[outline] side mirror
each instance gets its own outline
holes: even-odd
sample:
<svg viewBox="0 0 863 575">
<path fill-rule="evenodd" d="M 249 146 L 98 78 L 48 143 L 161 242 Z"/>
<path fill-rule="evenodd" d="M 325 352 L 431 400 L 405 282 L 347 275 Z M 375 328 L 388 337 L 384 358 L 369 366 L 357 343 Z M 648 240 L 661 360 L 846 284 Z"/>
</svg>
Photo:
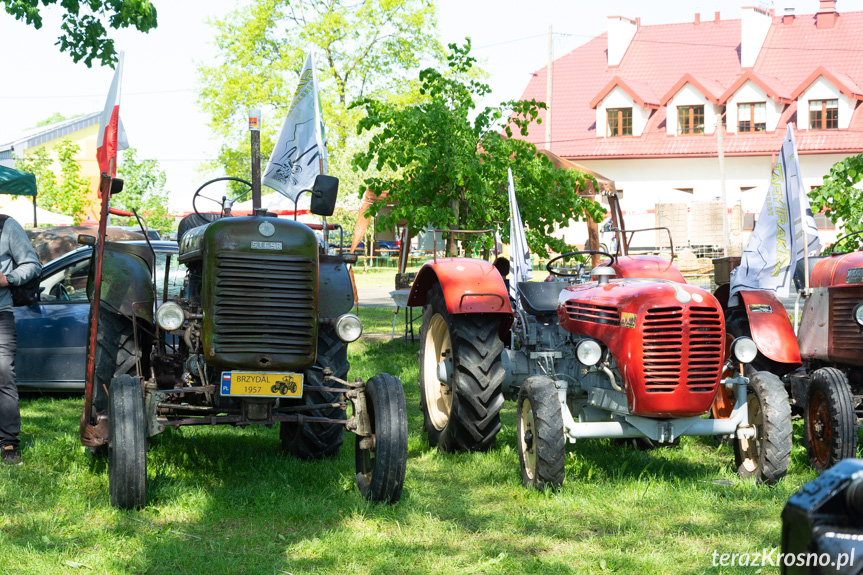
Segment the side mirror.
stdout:
<svg viewBox="0 0 863 575">
<path fill-rule="evenodd" d="M 79 234 L 77 238 L 78 243 L 82 245 L 90 246 L 94 246 L 96 243 L 96 237 L 91 235 L 85 234 Z"/>
<path fill-rule="evenodd" d="M 117 178 L 111 178 L 110 196 L 121 193 L 123 189 L 124 184 L 124 180 Z"/>
<path fill-rule="evenodd" d="M 333 214 L 337 198 L 339 181 L 338 178 L 326 175 L 318 175 L 315 179 L 313 187 L 310 208 L 311 213 L 321 216 L 330 216 Z"/>
</svg>

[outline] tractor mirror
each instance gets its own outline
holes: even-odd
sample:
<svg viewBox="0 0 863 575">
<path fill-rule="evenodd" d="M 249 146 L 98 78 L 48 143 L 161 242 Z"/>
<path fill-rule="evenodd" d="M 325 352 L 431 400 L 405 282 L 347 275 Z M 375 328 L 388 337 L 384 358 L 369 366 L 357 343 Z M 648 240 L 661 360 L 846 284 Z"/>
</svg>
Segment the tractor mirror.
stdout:
<svg viewBox="0 0 863 575">
<path fill-rule="evenodd" d="M 124 183 L 124 179 L 115 178 L 111 178 L 110 196 L 121 193 L 123 189 Z"/>
<path fill-rule="evenodd" d="M 337 198 L 339 181 L 338 178 L 326 175 L 318 175 L 315 179 L 313 187 L 310 208 L 311 213 L 321 216 L 330 216 L 333 214 Z"/>
<path fill-rule="evenodd" d="M 80 234 L 77 238 L 78 243 L 82 245 L 93 246 L 96 244 L 96 237 L 91 235 L 85 234 Z"/>
</svg>

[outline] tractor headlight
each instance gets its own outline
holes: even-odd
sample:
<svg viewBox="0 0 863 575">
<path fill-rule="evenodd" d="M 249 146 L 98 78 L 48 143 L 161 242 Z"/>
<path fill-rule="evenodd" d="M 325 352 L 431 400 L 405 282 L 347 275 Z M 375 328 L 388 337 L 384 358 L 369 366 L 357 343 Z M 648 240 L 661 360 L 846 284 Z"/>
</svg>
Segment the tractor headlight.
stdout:
<svg viewBox="0 0 863 575">
<path fill-rule="evenodd" d="M 859 327 L 863 328 L 863 303 L 857 304 L 853 310 L 853 318 L 855 322 Z"/>
<path fill-rule="evenodd" d="M 750 363 L 756 358 L 758 351 L 757 347 L 753 340 L 749 337 L 741 336 L 734 340 L 731 345 L 731 355 L 737 362 L 746 364 Z"/>
<path fill-rule="evenodd" d="M 583 339 L 576 345 L 576 355 L 579 362 L 587 366 L 594 366 L 602 359 L 602 349 L 599 343 L 592 339 Z"/>
<path fill-rule="evenodd" d="M 335 330 L 338 337 L 344 342 L 349 343 L 358 339 L 362 333 L 362 324 L 359 318 L 353 314 L 345 314 L 336 319 L 335 325 Z"/>
<path fill-rule="evenodd" d="M 173 331 L 179 329 L 183 324 L 185 320 L 185 313 L 181 306 L 174 302 L 165 302 L 160 306 L 156 312 L 156 321 L 159 327 L 165 331 Z"/>
</svg>

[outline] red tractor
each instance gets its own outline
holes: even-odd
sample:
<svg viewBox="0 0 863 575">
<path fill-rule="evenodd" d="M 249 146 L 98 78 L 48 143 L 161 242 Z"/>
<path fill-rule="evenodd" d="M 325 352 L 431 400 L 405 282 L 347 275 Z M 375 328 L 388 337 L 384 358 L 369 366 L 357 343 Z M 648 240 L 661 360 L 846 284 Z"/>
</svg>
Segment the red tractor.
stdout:
<svg viewBox="0 0 863 575">
<path fill-rule="evenodd" d="M 565 444 L 583 438 L 634 439 L 643 446 L 673 444 L 684 435 L 724 435 L 732 438 L 738 474 L 766 483 L 776 483 L 788 470 L 791 445 L 791 416 L 787 393 L 778 376 L 762 371 L 746 376 L 744 366 L 756 358 L 757 348 L 749 337 L 728 338 L 722 306 L 711 293 L 688 284 L 673 264 L 661 256 L 630 256 L 616 197 L 610 197 L 622 256 L 596 251 L 570 252 L 551 260 L 546 267 L 556 281 L 517 283 L 512 298 L 507 288 L 508 261 L 500 257 L 492 264 L 482 260 L 452 257 L 427 262 L 417 274 L 407 305 L 423 307 L 419 364 L 420 402 L 429 443 L 447 452 L 481 450 L 492 447 L 501 424 L 499 414 L 506 396 L 517 401 L 517 445 L 524 484 L 540 488 L 560 485 L 564 478 Z M 725 418 L 705 418 L 721 388 L 737 400 Z M 564 263 L 569 257 L 586 255 L 604 257 L 604 263 L 591 269 Z"/>
</svg>

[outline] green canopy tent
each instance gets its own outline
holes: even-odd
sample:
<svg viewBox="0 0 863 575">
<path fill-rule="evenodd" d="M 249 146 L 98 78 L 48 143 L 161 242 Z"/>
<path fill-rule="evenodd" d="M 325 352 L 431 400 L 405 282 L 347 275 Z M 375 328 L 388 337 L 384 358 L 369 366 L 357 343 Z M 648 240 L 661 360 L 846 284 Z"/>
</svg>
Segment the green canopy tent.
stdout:
<svg viewBox="0 0 863 575">
<path fill-rule="evenodd" d="M 30 173 L 20 171 L 6 167 L 0 165 L 0 194 L 16 195 L 23 196 L 31 196 L 33 202 L 34 218 L 33 225 L 36 226 L 36 200 L 37 190 L 36 179 L 34 175 Z"/>
</svg>

